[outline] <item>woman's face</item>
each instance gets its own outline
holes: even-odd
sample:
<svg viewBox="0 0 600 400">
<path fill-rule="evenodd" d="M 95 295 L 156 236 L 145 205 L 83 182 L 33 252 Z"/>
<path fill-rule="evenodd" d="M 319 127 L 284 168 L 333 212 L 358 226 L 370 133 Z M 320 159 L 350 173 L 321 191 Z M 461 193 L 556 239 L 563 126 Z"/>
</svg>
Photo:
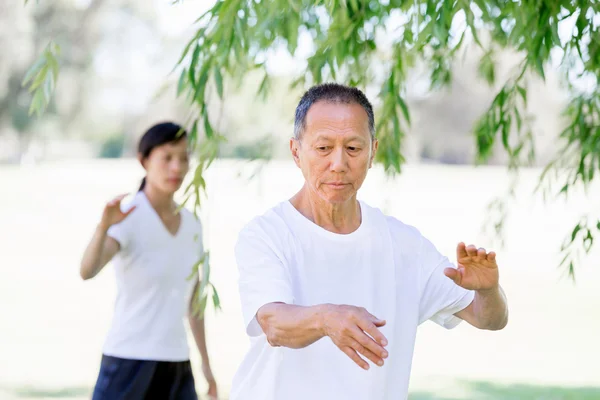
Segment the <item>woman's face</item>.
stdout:
<svg viewBox="0 0 600 400">
<path fill-rule="evenodd" d="M 189 153 L 187 140 L 183 139 L 176 142 L 171 142 L 155 147 L 147 158 L 140 160 L 146 171 L 146 183 L 163 192 L 173 194 L 179 189 L 189 169 Z"/>
</svg>

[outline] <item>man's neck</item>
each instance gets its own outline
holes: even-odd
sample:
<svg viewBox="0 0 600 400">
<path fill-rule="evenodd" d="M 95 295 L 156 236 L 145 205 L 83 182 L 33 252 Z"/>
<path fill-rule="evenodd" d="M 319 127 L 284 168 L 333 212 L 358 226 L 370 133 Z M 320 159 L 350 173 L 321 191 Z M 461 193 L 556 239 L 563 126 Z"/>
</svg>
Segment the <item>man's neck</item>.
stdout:
<svg viewBox="0 0 600 400">
<path fill-rule="evenodd" d="M 295 208 L 308 219 L 323 228 L 334 233 L 347 234 L 354 232 L 360 226 L 362 218 L 360 206 L 355 196 L 342 203 L 330 203 L 324 200 L 305 185 L 290 201 Z"/>
<path fill-rule="evenodd" d="M 146 185 L 144 189 L 144 193 L 152 206 L 160 216 L 172 214 L 174 213 L 176 208 L 174 202 L 173 198 L 173 194 L 169 194 L 156 189 L 150 185 Z"/>
</svg>

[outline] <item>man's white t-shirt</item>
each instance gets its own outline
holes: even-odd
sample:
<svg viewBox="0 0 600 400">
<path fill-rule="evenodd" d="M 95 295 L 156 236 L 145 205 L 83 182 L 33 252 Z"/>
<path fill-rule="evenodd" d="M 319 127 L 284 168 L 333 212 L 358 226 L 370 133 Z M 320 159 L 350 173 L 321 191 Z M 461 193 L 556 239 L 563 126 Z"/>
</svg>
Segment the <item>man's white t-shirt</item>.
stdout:
<svg viewBox="0 0 600 400">
<path fill-rule="evenodd" d="M 139 191 L 128 205 L 121 204 L 124 211 L 135 205 L 136 209 L 123 221 L 110 227 L 107 234 L 119 242 L 120 250 L 113 259 L 113 266 L 116 274 L 117 294 L 112 323 L 103 347 L 103 354 L 128 359 L 164 361 L 185 361 L 189 359 L 189 351 L 184 321 L 189 308 L 189 304 L 196 279 L 186 279 L 191 275 L 193 267 L 203 254 L 202 237 L 202 225 L 188 209 L 181 209 L 181 223 L 175 236 L 169 232 L 143 192 Z"/>
<path fill-rule="evenodd" d="M 394 400 L 406 398 L 417 326 L 428 319 L 450 330 L 462 320 L 452 315 L 471 304 L 474 293 L 458 286 L 443 274 L 444 267 L 455 267 L 416 229 L 361 202 L 362 221 L 360 227 L 350 235 L 335 234 L 320 227 L 303 216 L 288 200 L 251 221 L 240 233 L 235 251 L 239 272 L 239 288 L 245 325 L 251 340 L 251 347 L 234 377 L 231 400 L 298 400 L 343 399 Z M 368 372 L 358 366 L 327 337 L 301 349 L 270 346 L 255 318 L 257 309 L 272 301 L 307 306 L 327 303 L 359 306 L 388 323 L 380 329 L 388 340 L 388 356 L 383 367 L 372 365 Z"/>
</svg>

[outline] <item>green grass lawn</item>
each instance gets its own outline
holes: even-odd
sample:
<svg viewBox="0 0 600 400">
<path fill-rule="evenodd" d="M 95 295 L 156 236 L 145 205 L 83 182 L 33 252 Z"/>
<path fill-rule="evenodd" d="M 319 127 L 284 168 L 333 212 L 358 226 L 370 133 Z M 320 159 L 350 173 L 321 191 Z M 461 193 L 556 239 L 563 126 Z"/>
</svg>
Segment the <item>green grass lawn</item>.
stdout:
<svg viewBox="0 0 600 400">
<path fill-rule="evenodd" d="M 433 392 L 419 391 L 410 393 L 409 400 L 456 400 L 460 399 L 503 400 L 600 400 L 600 387 L 573 387 L 543 386 L 520 384 L 504 385 L 487 381 L 476 381 L 474 382 L 458 382 L 444 389 L 438 387 Z M 27 387 L 0 388 L 0 394 L 3 399 L 10 400 L 63 399 L 70 400 L 81 400 L 89 398 L 92 389 L 87 387 L 45 388 L 26 386 Z"/>
<path fill-rule="evenodd" d="M 448 390 L 449 393 L 441 393 L 445 390 L 436 389 L 434 392 L 420 391 L 410 393 L 409 400 L 448 400 L 467 399 L 498 400 L 502 399 L 511 400 L 596 400 L 600 399 L 600 387 L 568 387 L 519 384 L 513 384 L 505 385 L 487 381 L 477 381 L 473 382 L 458 382 L 455 387 Z"/>
</svg>

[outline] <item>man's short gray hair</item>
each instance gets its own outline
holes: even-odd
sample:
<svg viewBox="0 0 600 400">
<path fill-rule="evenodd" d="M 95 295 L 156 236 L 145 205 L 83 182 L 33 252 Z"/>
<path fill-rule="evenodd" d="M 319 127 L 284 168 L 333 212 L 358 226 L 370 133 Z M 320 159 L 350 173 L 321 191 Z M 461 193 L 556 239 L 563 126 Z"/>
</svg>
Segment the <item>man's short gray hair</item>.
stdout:
<svg viewBox="0 0 600 400">
<path fill-rule="evenodd" d="M 294 136 L 296 139 L 300 139 L 303 132 L 306 127 L 306 117 L 309 110 L 312 105 L 319 101 L 324 101 L 336 104 L 357 104 L 363 107 L 368 117 L 369 131 L 373 140 L 375 138 L 374 115 L 373 109 L 371 104 L 363 92 L 356 88 L 334 83 L 327 83 L 314 86 L 307 91 L 302 97 L 295 111 Z"/>
</svg>

